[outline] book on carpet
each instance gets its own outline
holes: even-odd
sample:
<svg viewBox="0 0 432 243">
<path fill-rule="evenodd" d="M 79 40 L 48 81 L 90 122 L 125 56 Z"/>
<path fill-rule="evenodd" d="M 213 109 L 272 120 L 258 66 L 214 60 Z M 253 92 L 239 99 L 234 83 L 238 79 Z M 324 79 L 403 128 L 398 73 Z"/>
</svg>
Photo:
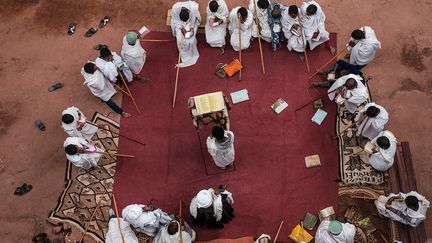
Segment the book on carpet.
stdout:
<svg viewBox="0 0 432 243">
<path fill-rule="evenodd" d="M 376 230 L 375 226 L 374 226 L 369 217 L 366 217 L 358 222 L 359 227 L 363 229 L 366 234 L 370 234 Z"/>
<path fill-rule="evenodd" d="M 334 214 L 335 216 L 335 212 L 333 207 L 331 206 L 328 207 L 323 209 L 319 212 L 319 218 L 321 222 L 324 219 L 330 219 Z"/>
<path fill-rule="evenodd" d="M 196 96 L 194 97 L 194 101 L 195 105 L 198 115 L 200 115 L 218 111 L 222 110 L 226 107 L 225 106 L 224 100 L 222 92 L 213 92 L 215 93 L 210 93 L 202 95 Z"/>
<path fill-rule="evenodd" d="M 235 92 L 231 92 L 230 94 L 233 104 L 236 104 L 245 101 L 249 100 L 248 92 L 247 89 L 243 89 Z"/>
<path fill-rule="evenodd" d="M 271 104 L 271 108 L 277 113 L 275 114 L 280 114 L 282 111 L 288 107 L 288 103 L 287 103 L 281 98 L 279 99 L 272 105 Z"/>
<path fill-rule="evenodd" d="M 321 166 L 319 155 L 315 154 L 317 155 L 313 155 L 305 157 L 305 163 L 307 168 L 318 167 L 316 166 Z"/>
<path fill-rule="evenodd" d="M 293 229 L 291 232 L 291 234 L 289 236 L 290 239 L 297 243 L 307 243 L 311 242 L 314 237 L 307 232 L 300 224 L 297 224 Z"/>
<path fill-rule="evenodd" d="M 304 228 L 308 229 L 309 230 L 313 230 L 314 227 L 318 219 L 319 218 L 315 215 L 308 212 L 305 217 L 304 220 Z"/>
<path fill-rule="evenodd" d="M 324 111 L 320 109 L 318 109 L 315 114 L 312 118 L 312 122 L 317 123 L 315 124 L 321 125 L 323 121 L 327 115 L 327 112 Z"/>
</svg>

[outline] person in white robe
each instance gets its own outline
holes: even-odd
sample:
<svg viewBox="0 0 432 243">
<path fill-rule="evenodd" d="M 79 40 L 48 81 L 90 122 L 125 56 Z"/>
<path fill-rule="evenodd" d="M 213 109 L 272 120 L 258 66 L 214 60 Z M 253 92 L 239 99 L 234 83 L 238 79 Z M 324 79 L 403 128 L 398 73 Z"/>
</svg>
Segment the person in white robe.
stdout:
<svg viewBox="0 0 432 243">
<path fill-rule="evenodd" d="M 356 229 L 354 225 L 350 223 L 342 223 L 336 220 L 323 220 L 320 224 L 316 232 L 315 237 L 315 242 L 318 243 L 354 243 L 355 233 L 356 233 Z"/>
<path fill-rule="evenodd" d="M 185 1 L 183 2 L 178 2 L 173 5 L 171 15 L 172 13 L 171 23 L 172 35 L 176 38 L 178 50 L 181 51 L 181 62 L 178 67 L 186 67 L 194 65 L 198 61 L 199 57 L 199 51 L 198 53 L 196 34 L 201 21 L 201 18 L 199 10 L 199 3 L 192 1 Z"/>
<path fill-rule="evenodd" d="M 172 220 L 171 217 L 160 209 L 155 209 L 151 206 L 148 206 L 140 204 L 133 204 L 126 207 L 122 210 L 122 215 L 123 219 L 132 225 L 136 230 L 145 234 L 151 237 L 155 237 L 160 228 L 167 224 Z"/>
<path fill-rule="evenodd" d="M 339 105 L 344 105 L 349 112 L 353 114 L 357 111 L 359 106 L 365 102 L 366 102 L 369 97 L 368 91 L 365 85 L 361 82 L 362 78 L 358 75 L 351 74 L 340 77 L 336 80 L 328 90 L 328 96 L 330 100 L 334 100 Z"/>
<path fill-rule="evenodd" d="M 252 35 L 253 21 L 253 16 L 252 12 L 243 7 L 237 7 L 232 9 L 229 16 L 229 20 L 230 20 L 228 28 L 229 32 L 231 36 L 230 39 L 230 43 L 234 50 L 236 51 L 240 50 L 239 33 L 239 21 L 241 22 L 240 27 L 241 49 L 244 50 L 249 48 Z"/>
<path fill-rule="evenodd" d="M 282 13 L 282 28 L 284 35 L 287 40 L 287 47 L 289 51 L 293 51 L 297 53 L 302 61 L 304 58 L 304 49 L 306 45 L 306 39 L 300 27 L 298 13 L 298 7 L 295 5 L 291 5 L 290 7 L 285 9 Z"/>
<path fill-rule="evenodd" d="M 95 63 L 98 68 L 104 75 L 107 79 L 113 83 L 117 82 L 122 83 L 121 77 L 118 70 L 122 71 L 122 75 L 125 80 L 124 81 L 133 82 L 133 75 L 130 69 L 124 61 L 121 56 L 119 56 L 116 52 L 112 52 L 107 48 L 101 48 L 100 51 L 100 57 L 96 57 Z"/>
<path fill-rule="evenodd" d="M 387 123 L 389 119 L 389 115 L 385 108 L 373 102 L 370 102 L 363 107 L 359 112 L 357 116 L 358 119 L 362 119 L 362 121 L 358 127 L 356 133 L 356 137 L 362 136 L 367 138 L 370 140 L 376 137 L 380 132 L 384 130 L 384 127 Z"/>
<path fill-rule="evenodd" d="M 375 201 L 375 205 L 379 213 L 384 216 L 398 222 L 408 225 L 412 227 L 417 227 L 420 223 L 426 219 L 427 210 L 430 206 L 430 203 L 425 197 L 414 191 L 407 193 L 403 193 L 401 192 L 397 194 L 391 193 L 387 197 L 381 196 Z"/>
<path fill-rule="evenodd" d="M 375 57 L 377 50 L 381 48 L 381 42 L 378 40 L 374 31 L 371 27 L 365 26 L 355 30 L 351 34 L 351 38 L 349 42 L 349 46 L 347 48 L 347 56 L 349 56 L 349 63 L 358 67 L 361 69 L 362 68 L 373 60 Z"/>
<path fill-rule="evenodd" d="M 91 144 L 86 140 L 80 137 L 68 137 L 64 142 L 64 147 L 66 154 L 67 159 L 76 166 L 87 170 L 93 167 L 98 167 L 98 162 L 101 156 L 101 154 L 95 152 L 104 152 L 103 150 L 95 146 L 95 144 Z"/>
<path fill-rule="evenodd" d="M 271 42 L 271 29 L 269 23 L 268 9 L 270 5 L 270 1 L 268 0 L 250 0 L 248 7 L 248 10 L 252 13 L 254 18 L 258 18 L 258 23 L 260 27 L 260 31 L 261 37 L 264 41 L 269 42 Z M 253 24 L 252 35 L 253 38 L 258 38 L 258 29 L 256 23 L 257 22 L 253 20 Z M 256 17 L 255 14 L 255 3 L 256 5 Z"/>
<path fill-rule="evenodd" d="M 192 200 L 190 204 L 190 212 L 193 224 L 200 226 L 206 226 L 209 228 L 223 228 L 223 224 L 229 223 L 234 217 L 234 210 L 232 207 L 234 200 L 231 192 L 228 191 L 221 185 L 216 189 L 211 188 L 206 190 L 201 190 Z"/>
<path fill-rule="evenodd" d="M 206 10 L 207 14 L 207 18 L 205 26 L 205 30 L 206 40 L 208 44 L 212 47 L 216 47 L 220 48 L 221 55 L 224 53 L 224 47 L 226 43 L 225 39 L 226 35 L 227 21 L 229 15 L 229 11 L 227 6 L 225 0 L 211 0 L 207 6 Z"/>
<path fill-rule="evenodd" d="M 330 52 L 334 55 L 336 51 L 335 48 L 330 45 L 329 41 L 330 37 L 329 36 L 329 32 L 326 31 L 325 27 L 325 23 L 326 17 L 322 9 L 318 3 L 314 1 L 308 1 L 310 2 L 305 2 L 301 5 L 300 10 L 301 21 L 303 28 L 304 34 L 309 44 L 310 50 L 312 50 L 322 43 L 325 43 Z"/>
<path fill-rule="evenodd" d="M 73 107 L 69 107 L 62 112 L 62 127 L 67 134 L 71 137 L 80 137 L 85 139 L 90 140 L 99 128 L 86 122 L 86 118 L 84 114 L 76 107 L 72 106 Z"/>
<path fill-rule="evenodd" d="M 372 150 L 372 154 L 370 156 L 368 163 L 375 169 L 379 171 L 386 171 L 393 165 L 397 147 L 397 141 L 395 136 L 389 131 L 381 131 L 375 138 L 370 141 L 370 145 Z"/>
<path fill-rule="evenodd" d="M 131 116 L 130 114 L 124 111 L 112 100 L 112 96 L 116 93 L 116 91 L 113 86 L 96 67 L 95 63 L 91 62 L 87 62 L 81 70 L 81 73 L 84 78 L 84 84 L 89 88 L 93 95 L 99 98 L 111 108 L 112 110 L 126 118 Z"/>
<path fill-rule="evenodd" d="M 146 51 L 142 48 L 140 40 L 141 36 L 139 35 L 141 34 L 134 31 L 129 31 L 123 38 L 123 43 L 121 53 L 122 58 L 133 74 L 136 78 L 140 78 L 143 82 L 148 79 L 144 77 L 140 77 L 140 72 L 141 72 L 146 60 Z"/>
<path fill-rule="evenodd" d="M 137 236 L 135 234 L 131 228 L 129 223 L 125 221 L 121 218 L 111 217 L 108 224 L 108 230 L 105 237 L 105 243 L 122 243 L 122 236 L 123 234 L 124 243 L 139 243 Z M 120 221 L 120 226 L 121 232 L 120 234 L 118 222 Z"/>
<path fill-rule="evenodd" d="M 179 221 L 175 220 L 173 220 L 168 224 L 162 227 L 157 234 L 153 241 L 153 243 L 176 243 L 180 242 L 180 238 L 183 243 L 191 243 L 195 241 L 196 236 L 196 232 L 183 220 L 182 219 L 181 232 L 181 238 L 180 237 L 180 233 L 179 231 L 180 225 Z"/>
<path fill-rule="evenodd" d="M 234 143 L 234 136 L 233 132 L 229 131 L 225 131 L 222 127 L 218 126 L 214 126 L 212 130 L 212 134 L 208 137 L 206 142 L 207 144 L 208 151 L 212 157 L 216 165 L 217 166 L 222 169 L 225 169 L 233 164 L 235 156 Z"/>
</svg>

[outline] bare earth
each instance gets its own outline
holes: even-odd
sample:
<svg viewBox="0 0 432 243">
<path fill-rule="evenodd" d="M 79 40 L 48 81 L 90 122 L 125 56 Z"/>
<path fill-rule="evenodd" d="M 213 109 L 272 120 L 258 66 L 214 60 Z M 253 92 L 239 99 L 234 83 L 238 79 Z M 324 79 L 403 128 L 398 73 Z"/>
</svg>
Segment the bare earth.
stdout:
<svg viewBox="0 0 432 243">
<path fill-rule="evenodd" d="M 133 0 L 116 1 L 14 0 L 0 0 L 0 83 L 0 176 L 2 184 L 0 188 L 0 235 L 3 242 L 29 242 L 34 234 L 49 229 L 44 219 L 55 206 L 58 197 L 62 191 L 66 160 L 62 148 L 65 135 L 60 126 L 60 115 L 62 110 L 71 105 L 78 106 L 89 118 L 96 110 L 106 114 L 111 111 L 83 86 L 79 68 L 88 60 L 93 60 L 99 53 L 91 49 L 98 43 L 106 43 L 115 51 L 120 52 L 122 37 L 128 29 L 136 29 L 146 24 L 153 30 L 169 31 L 165 24 L 166 11 L 174 1 L 170 0 L 139 1 Z M 366 75 L 374 75 L 375 79 L 370 82 L 374 101 L 386 107 L 390 114 L 388 129 L 394 132 L 399 141 L 410 141 L 419 192 L 432 201 L 432 165 L 431 161 L 432 141 L 432 77 L 431 60 L 432 32 L 429 15 L 432 8 L 432 0 L 410 1 L 396 0 L 366 1 L 348 0 L 342 1 L 328 0 L 320 2 L 327 16 L 327 30 L 339 33 L 339 47 L 344 45 L 353 29 L 365 25 L 373 26 L 383 47 L 374 62 L 365 68 Z M 84 32 L 92 26 L 96 27 L 105 14 L 113 18 L 109 25 L 90 38 L 83 37 Z M 34 188 L 29 194 L 19 197 L 13 195 L 15 188 L 23 183 L 31 183 Z M 72 20 L 78 23 L 77 33 L 72 36 L 66 35 L 66 28 Z M 44 120 L 48 130 L 40 133 L 34 126 L 35 119 Z M 55 82 L 63 82 L 65 87 L 52 93 L 46 89 Z M 426 226 L 428 236 L 432 237 L 432 211 L 430 209 Z M 239 4 L 247 5 L 247 0 L 230 0 L 229 8 Z M 206 1 L 199 1 L 203 10 Z M 286 6 L 295 2 L 282 1 Z M 167 63 L 167 69 L 172 67 L 173 63 Z M 116 113 L 110 117 L 119 118 Z M 116 100 L 122 98 L 117 95 Z"/>
</svg>

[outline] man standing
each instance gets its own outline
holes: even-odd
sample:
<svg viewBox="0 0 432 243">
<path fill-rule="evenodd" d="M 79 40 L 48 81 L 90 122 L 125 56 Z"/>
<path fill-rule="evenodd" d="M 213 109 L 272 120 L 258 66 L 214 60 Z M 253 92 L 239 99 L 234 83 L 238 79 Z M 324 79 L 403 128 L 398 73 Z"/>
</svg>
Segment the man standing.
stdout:
<svg viewBox="0 0 432 243">
<path fill-rule="evenodd" d="M 407 193 L 402 193 L 396 194 L 390 193 L 388 197 L 380 196 L 375 202 L 376 208 L 380 214 L 393 220 L 405 224 L 409 225 L 412 227 L 417 227 L 422 221 L 426 219 L 426 214 L 427 210 L 430 206 L 430 203 L 425 197 L 414 191 Z"/>
<path fill-rule="evenodd" d="M 250 41 L 252 36 L 253 20 L 253 16 L 252 12 L 243 7 L 237 7 L 232 9 L 230 13 L 229 20 L 230 20 L 228 28 L 231 36 L 230 43 L 234 50 L 236 51 L 240 50 L 239 29 L 239 20 L 240 22 L 240 27 L 241 49 L 243 50 L 248 49 L 250 45 Z"/>
<path fill-rule="evenodd" d="M 122 216 L 124 220 L 132 225 L 136 230 L 145 234 L 151 237 L 155 237 L 159 229 L 163 226 L 169 223 L 171 219 L 168 215 L 160 209 L 156 209 L 152 206 L 148 206 L 140 204 L 133 204 L 126 207 L 122 210 Z"/>
<path fill-rule="evenodd" d="M 105 243 L 122 243 L 122 237 L 123 235 L 124 243 L 139 243 L 139 242 L 135 234 L 131 228 L 129 223 L 123 220 L 123 218 L 117 218 L 112 209 L 110 209 L 110 217 L 108 225 L 108 230 L 106 234 L 105 241 Z M 120 234 L 119 228 L 121 229 L 121 233 Z M 119 225 L 120 222 L 120 227 Z"/>
<path fill-rule="evenodd" d="M 298 7 L 295 5 L 291 5 L 290 7 L 285 9 L 282 13 L 282 29 L 285 37 L 288 41 L 287 47 L 289 51 L 294 51 L 299 57 L 303 62 L 304 58 L 304 49 L 307 43 L 299 24 L 298 11 Z"/>
<path fill-rule="evenodd" d="M 129 68 L 123 60 L 116 52 L 112 52 L 107 48 L 101 48 L 100 51 L 100 57 L 96 57 L 95 63 L 98 68 L 104 75 L 107 79 L 113 83 L 122 83 L 123 81 L 120 75 L 122 75 L 125 80 L 129 82 L 133 81 L 133 74 Z"/>
<path fill-rule="evenodd" d="M 141 81 L 147 81 L 148 79 L 144 77 L 140 77 L 139 75 L 145 63 L 146 57 L 146 51 L 142 47 L 140 42 L 140 38 L 141 38 L 140 34 L 134 31 L 129 31 L 123 38 L 123 43 L 122 47 L 121 54 L 126 64 L 130 69 L 135 77 L 141 79 Z"/>
<path fill-rule="evenodd" d="M 377 49 L 381 48 L 381 42 L 377 40 L 374 30 L 370 26 L 365 26 L 355 30 L 351 34 L 351 38 L 349 42 L 348 51 L 347 57 L 349 57 L 349 63 L 356 66 L 359 70 L 365 66 L 374 59 Z"/>
<path fill-rule="evenodd" d="M 216 47 L 220 48 L 221 56 L 224 52 L 225 41 L 227 24 L 226 22 L 229 15 L 228 8 L 224 0 L 211 0 L 208 5 L 206 10 L 207 12 L 207 19 L 205 27 L 205 31 L 206 39 L 207 43 L 212 47 Z"/>
<path fill-rule="evenodd" d="M 98 129 L 97 127 L 86 123 L 86 118 L 82 112 L 76 107 L 73 106 L 68 108 L 62 112 L 62 127 L 67 134 L 72 137 L 80 137 L 85 139 L 90 140 L 97 131 Z"/>
<path fill-rule="evenodd" d="M 341 77 L 334 82 L 328 91 L 328 96 L 330 100 L 334 100 L 339 105 L 344 105 L 347 110 L 353 115 L 357 110 L 360 105 L 367 101 L 369 95 L 367 89 L 361 81 L 362 79 L 359 75 L 350 74 Z"/>
<path fill-rule="evenodd" d="M 271 42 L 271 29 L 269 23 L 269 17 L 268 8 L 270 7 L 270 3 L 269 0 L 250 0 L 250 2 L 248 6 L 249 11 L 252 13 L 254 18 L 258 18 L 258 22 L 260 30 L 261 38 L 267 42 Z M 256 21 L 253 21 L 252 37 L 254 38 L 258 38 L 258 26 L 256 25 Z M 256 5 L 256 17 L 255 14 L 255 3 Z"/>
<path fill-rule="evenodd" d="M 130 114 L 124 111 L 112 100 L 112 96 L 116 93 L 116 91 L 113 86 L 104 76 L 97 68 L 95 64 L 91 62 L 87 62 L 81 70 L 81 73 L 85 80 L 84 83 L 89 88 L 93 95 L 99 98 L 104 102 L 114 111 L 122 116 L 126 118 L 131 116 Z"/>
<path fill-rule="evenodd" d="M 358 117 L 363 120 L 360 124 L 356 132 L 356 136 L 362 136 L 367 138 L 371 140 L 377 136 L 380 132 L 384 130 L 384 125 L 388 122 L 389 116 L 387 111 L 382 106 L 378 105 L 372 102 L 365 105 L 359 112 Z"/>
<path fill-rule="evenodd" d="M 179 233 L 180 225 L 179 221 L 175 220 L 172 221 L 168 224 L 162 227 L 157 234 L 153 241 L 153 243 L 176 243 L 180 242 L 180 238 L 181 239 L 183 243 L 191 243 L 195 241 L 196 235 L 195 231 L 183 220 L 179 219 L 182 220 L 181 230 L 181 238 L 180 235 L 180 231 Z"/>
<path fill-rule="evenodd" d="M 177 42 L 177 46 L 181 54 L 181 62 L 179 67 L 186 67 L 194 65 L 198 61 L 199 53 L 197 47 L 197 41 L 196 37 L 197 31 L 201 21 L 201 17 L 199 11 L 199 6 L 197 2 L 191 1 L 186 1 L 184 2 L 178 2 L 173 5 L 171 15 L 172 13 L 171 23 L 172 35 L 176 38 Z"/>
<path fill-rule="evenodd" d="M 233 164 L 235 156 L 234 143 L 234 136 L 233 132 L 229 131 L 225 131 L 221 126 L 214 126 L 212 130 L 212 134 L 207 138 L 207 145 L 208 151 L 212 157 L 216 165 L 221 169 L 225 169 Z"/>
<path fill-rule="evenodd" d="M 76 166 L 87 170 L 93 167 L 98 167 L 98 162 L 101 156 L 101 154 L 95 152 L 103 152 L 103 149 L 98 148 L 93 144 L 91 144 L 84 139 L 79 137 L 68 137 L 64 143 L 64 147 L 66 154 L 67 159 Z"/>
<path fill-rule="evenodd" d="M 354 239 L 356 231 L 355 226 L 350 223 L 342 223 L 336 220 L 323 220 L 320 224 L 316 232 L 315 237 L 315 242 L 318 243 L 354 243 Z"/>
<path fill-rule="evenodd" d="M 301 14 L 301 21 L 303 28 L 304 34 L 308 42 L 309 42 L 310 50 L 312 50 L 320 44 L 325 43 L 326 47 L 328 48 L 332 55 L 335 55 L 336 49 L 330 45 L 329 40 L 329 34 L 325 28 L 325 21 L 326 17 L 319 4 L 314 1 L 304 2 L 300 8 Z"/>
<path fill-rule="evenodd" d="M 231 193 L 226 190 L 223 185 L 220 185 L 218 189 L 211 188 L 207 190 L 201 190 L 192 200 L 190 204 L 190 212 L 193 224 L 200 226 L 206 226 L 209 228 L 224 228 L 223 224 L 229 223 L 234 217 L 232 205 L 234 201 Z"/>
<path fill-rule="evenodd" d="M 373 146 L 372 153 L 369 159 L 369 164 L 375 169 L 379 171 L 386 171 L 393 165 L 394 161 L 394 157 L 396 152 L 397 146 L 397 141 L 394 135 L 389 131 L 383 131 L 378 134 L 378 136 L 371 140 L 370 144 Z"/>
</svg>

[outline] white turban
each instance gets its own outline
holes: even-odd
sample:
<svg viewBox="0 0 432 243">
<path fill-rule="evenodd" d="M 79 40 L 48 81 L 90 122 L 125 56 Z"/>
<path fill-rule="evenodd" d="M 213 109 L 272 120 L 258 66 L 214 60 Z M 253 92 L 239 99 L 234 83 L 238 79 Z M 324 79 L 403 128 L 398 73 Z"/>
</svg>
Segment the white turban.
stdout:
<svg viewBox="0 0 432 243">
<path fill-rule="evenodd" d="M 208 190 L 201 190 L 197 195 L 197 204 L 198 208 L 206 208 L 212 205 L 213 198 L 211 194 Z"/>
</svg>

